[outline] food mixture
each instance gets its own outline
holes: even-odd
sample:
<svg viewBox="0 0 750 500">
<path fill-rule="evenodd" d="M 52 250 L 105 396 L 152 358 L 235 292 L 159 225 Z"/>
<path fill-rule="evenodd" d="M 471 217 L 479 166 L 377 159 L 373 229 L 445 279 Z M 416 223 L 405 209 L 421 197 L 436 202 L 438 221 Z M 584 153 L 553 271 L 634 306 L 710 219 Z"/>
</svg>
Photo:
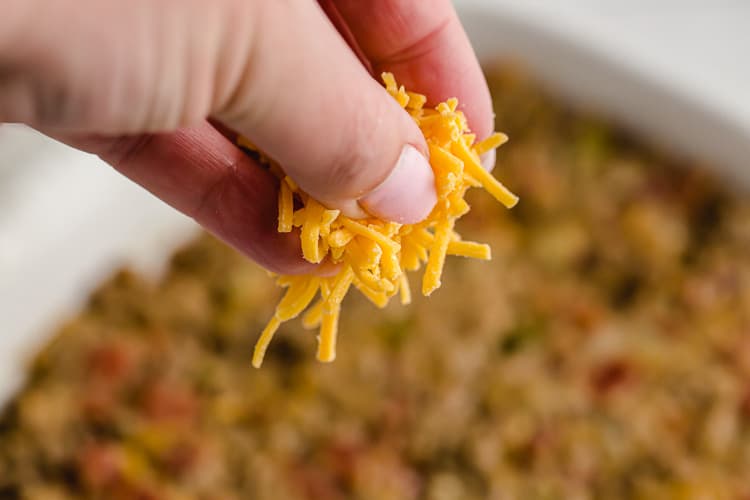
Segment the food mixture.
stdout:
<svg viewBox="0 0 750 500">
<path fill-rule="evenodd" d="M 168 273 L 156 284 L 122 270 L 92 296 L 87 308 L 66 324 L 30 366 L 28 382 L 0 417 L 0 498 L 43 500 L 83 499 L 200 500 L 305 499 L 723 499 L 750 498 L 750 236 L 750 203 L 733 195 L 693 165 L 657 153 L 601 121 L 573 111 L 547 96 L 518 70 L 505 67 L 489 70 L 499 127 L 512 141 L 498 152 L 498 173 L 524 200 L 510 212 L 479 191 L 469 198 L 473 210 L 457 227 L 465 237 L 490 243 L 494 261 L 448 260 L 444 288 L 405 307 L 393 302 L 381 312 L 359 295 L 348 296 L 342 313 L 337 362 L 323 366 L 315 360 L 316 339 L 295 322 L 282 324 L 260 370 L 250 367 L 252 348 L 280 294 L 263 270 L 207 235 L 175 255 Z"/>
</svg>

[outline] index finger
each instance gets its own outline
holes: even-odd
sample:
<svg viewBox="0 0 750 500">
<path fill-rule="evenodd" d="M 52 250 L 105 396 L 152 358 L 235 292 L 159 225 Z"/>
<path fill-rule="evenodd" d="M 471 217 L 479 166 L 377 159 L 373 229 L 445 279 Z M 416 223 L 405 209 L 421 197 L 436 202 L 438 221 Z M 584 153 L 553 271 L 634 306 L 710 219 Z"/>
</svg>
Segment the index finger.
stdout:
<svg viewBox="0 0 750 500">
<path fill-rule="evenodd" d="M 334 8 L 344 21 L 362 52 L 367 58 L 376 76 L 385 71 L 391 72 L 410 90 L 426 94 L 429 104 L 436 104 L 452 97 L 458 98 L 460 108 L 467 117 L 469 125 L 481 140 L 494 131 L 494 116 L 488 87 L 475 54 L 450 0 L 415 1 L 411 0 L 372 0 L 365 2 L 357 0 L 321 0 L 321 4 L 328 9 Z"/>
</svg>

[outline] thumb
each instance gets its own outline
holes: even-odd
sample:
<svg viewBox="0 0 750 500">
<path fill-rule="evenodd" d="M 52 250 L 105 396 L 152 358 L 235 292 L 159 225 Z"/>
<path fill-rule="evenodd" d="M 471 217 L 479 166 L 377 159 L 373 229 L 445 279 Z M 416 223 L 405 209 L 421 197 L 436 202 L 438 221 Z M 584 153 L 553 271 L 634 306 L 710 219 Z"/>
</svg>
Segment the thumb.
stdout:
<svg viewBox="0 0 750 500">
<path fill-rule="evenodd" d="M 414 121 L 364 68 L 315 2 L 264 2 L 260 8 L 256 31 L 244 77 L 239 79 L 233 96 L 215 113 L 216 117 L 247 137 L 282 166 L 301 188 L 327 205 L 355 217 L 369 214 L 402 223 L 418 222 L 427 216 L 436 202 L 433 173 L 428 161 L 425 141 Z"/>
</svg>

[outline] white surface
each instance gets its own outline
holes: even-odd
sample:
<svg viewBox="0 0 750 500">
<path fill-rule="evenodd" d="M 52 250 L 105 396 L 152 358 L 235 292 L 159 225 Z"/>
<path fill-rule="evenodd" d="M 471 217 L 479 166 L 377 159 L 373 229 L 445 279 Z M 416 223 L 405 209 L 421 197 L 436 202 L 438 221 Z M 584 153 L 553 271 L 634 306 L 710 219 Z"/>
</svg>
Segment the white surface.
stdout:
<svg viewBox="0 0 750 500">
<path fill-rule="evenodd" d="M 588 48 L 633 67 L 655 78 L 669 83 L 669 88 L 677 88 L 690 97 L 705 101 L 714 108 L 737 118 L 746 129 L 750 131 L 750 0 L 579 0 L 572 1 L 548 0 L 463 0 L 455 2 L 465 9 L 476 7 L 498 10 L 530 24 L 563 34 L 580 42 L 591 42 Z"/>
<path fill-rule="evenodd" d="M 463 0 L 460 4 L 473 41 L 481 55 L 522 54 L 525 63 L 560 93 L 614 117 L 643 136 L 652 136 L 658 144 L 701 159 L 730 181 L 745 188 L 750 188 L 750 53 L 750 2 L 645 1 L 621 2 L 598 0 L 580 0 L 576 2 L 560 2 L 537 0 Z"/>
<path fill-rule="evenodd" d="M 52 331 L 56 325 L 81 306 L 89 292 L 117 266 L 129 265 L 149 274 L 156 274 L 171 249 L 195 232 L 195 224 L 141 189 L 123 179 L 95 156 L 82 153 L 50 140 L 24 127 L 2 126 L 0 130 L 0 294 L 0 403 L 22 380 L 24 362 Z"/>
<path fill-rule="evenodd" d="M 749 1 L 643 0 L 620 1 L 606 0 L 466 0 L 458 2 L 471 36 L 483 55 L 515 54 L 526 60 L 546 81 L 571 97 L 604 109 L 630 125 L 686 150 L 718 160 L 728 175 L 750 180 L 746 163 L 750 155 L 750 75 Z M 125 263 L 154 272 L 177 243 L 195 230 L 194 224 L 120 177 L 94 157 L 79 153 L 18 127 L 0 126 L 0 404 L 20 380 L 24 361 L 52 331 L 52 326 L 78 308 L 94 285 L 118 265 Z"/>
</svg>

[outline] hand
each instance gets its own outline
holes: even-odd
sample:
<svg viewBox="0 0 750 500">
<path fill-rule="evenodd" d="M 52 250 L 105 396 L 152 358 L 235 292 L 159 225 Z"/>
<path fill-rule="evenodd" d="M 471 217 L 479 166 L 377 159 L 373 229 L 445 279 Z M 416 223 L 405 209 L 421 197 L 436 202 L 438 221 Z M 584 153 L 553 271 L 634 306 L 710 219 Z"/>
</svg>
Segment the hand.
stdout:
<svg viewBox="0 0 750 500">
<path fill-rule="evenodd" d="M 493 118 L 488 90 L 475 56 L 449 0 L 214 0 L 9 0 L 0 19 L 0 122 L 22 122 L 73 146 L 98 155 L 116 169 L 271 270 L 287 273 L 310 272 L 314 267 L 301 259 L 298 234 L 279 234 L 276 230 L 277 183 L 273 176 L 242 153 L 229 138 L 236 132 L 246 136 L 282 165 L 288 175 L 315 198 L 352 216 L 373 215 L 402 222 L 415 222 L 427 216 L 435 202 L 434 181 L 422 135 L 411 119 L 378 83 L 381 71 L 390 71 L 411 90 L 426 94 L 431 104 L 455 95 L 480 139 L 493 131 Z"/>
</svg>

